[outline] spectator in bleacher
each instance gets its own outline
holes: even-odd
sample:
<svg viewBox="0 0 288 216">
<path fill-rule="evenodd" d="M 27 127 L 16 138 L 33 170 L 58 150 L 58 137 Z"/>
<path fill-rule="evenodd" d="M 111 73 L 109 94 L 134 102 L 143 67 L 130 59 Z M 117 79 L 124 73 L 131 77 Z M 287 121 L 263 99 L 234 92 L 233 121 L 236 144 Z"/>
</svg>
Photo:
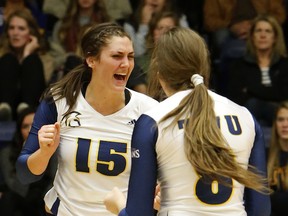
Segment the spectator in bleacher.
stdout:
<svg viewBox="0 0 288 216">
<path fill-rule="evenodd" d="M 12 141 L 0 150 L 0 170 L 2 171 L 6 188 L 7 189 L 2 191 L 1 203 L 1 207 L 0 209 L 1 215 L 8 216 L 41 216 L 45 215 L 43 198 L 48 189 L 52 186 L 52 180 L 53 180 L 56 168 L 56 162 L 54 158 L 50 164 L 49 169 L 50 172 L 47 172 L 40 182 L 35 183 L 28 185 L 24 185 L 20 182 L 16 176 L 16 171 L 15 164 L 19 154 L 20 154 L 23 145 L 28 136 L 33 120 L 35 113 L 35 109 L 31 108 L 27 108 L 22 110 L 18 117 L 16 129 L 14 136 Z"/>
<path fill-rule="evenodd" d="M 244 57 L 235 60 L 231 62 L 227 75 L 228 76 L 227 89 L 227 96 L 234 101 L 242 105 L 246 106 L 261 124 L 267 126 L 271 126 L 272 122 L 272 119 L 275 108 L 279 102 L 288 98 L 288 61 L 286 49 L 281 26 L 275 18 L 271 16 L 260 15 L 253 20 L 247 41 L 247 51 Z"/>
<path fill-rule="evenodd" d="M 46 86 L 45 80 L 46 82 L 54 69 L 49 69 L 49 62 L 46 57 L 48 48 L 48 44 L 44 37 L 40 32 L 36 21 L 29 10 L 25 9 L 15 11 L 8 17 L 3 34 L 0 41 L 0 66 L 1 70 L 0 81 L 0 103 L 4 103 L 9 105 L 12 111 L 13 119 L 16 119 L 16 110 L 28 106 L 37 106 L 41 95 Z"/>
<path fill-rule="evenodd" d="M 67 8 L 66 12 L 63 18 L 56 23 L 54 27 L 53 32 L 50 43 L 51 47 L 51 54 L 55 58 L 56 68 L 63 68 L 68 56 L 80 56 L 79 43 L 83 34 L 87 28 L 94 24 L 97 24 L 109 21 L 110 19 L 105 6 L 104 0 L 84 0 L 71 0 Z"/>
<path fill-rule="evenodd" d="M 147 34 L 145 38 L 145 43 L 146 49 L 145 53 L 135 58 L 135 66 L 127 84 L 127 87 L 142 93 L 146 93 L 147 89 L 147 74 L 151 56 L 153 48 L 154 48 L 154 44 L 163 33 L 173 27 L 179 25 L 179 17 L 175 13 L 167 11 L 162 11 L 164 12 L 159 12 L 154 14 L 149 23 L 149 29 Z M 134 80 L 138 83 L 135 87 L 131 87 L 130 80 Z"/>
<path fill-rule="evenodd" d="M 145 38 L 145 41 L 146 49 L 145 53 L 139 56 L 135 59 L 136 63 L 137 64 L 142 68 L 146 78 L 146 76 L 147 76 L 151 58 L 152 52 L 155 44 L 161 35 L 165 33 L 168 30 L 176 26 L 179 26 L 179 18 L 175 13 L 167 11 L 163 11 L 163 12 L 154 13 L 149 23 L 149 27 L 148 32 Z M 166 97 L 164 93 L 160 87 L 159 91 L 159 95 L 160 93 L 158 100 L 163 100 L 159 98 L 164 98 Z"/>
<path fill-rule="evenodd" d="M 43 0 L 43 10 L 44 12 L 47 16 L 47 21 L 48 35 L 51 36 L 53 29 L 53 28 L 57 21 L 58 21 L 64 17 L 69 4 L 71 0 Z M 108 14 L 110 18 L 110 21 L 114 21 L 121 25 L 123 25 L 124 20 L 128 18 L 127 17 L 131 15 L 133 11 L 132 10 L 131 5 L 129 0 L 104 0 L 105 6 Z M 57 5 L 57 7 L 54 6 Z"/>
<path fill-rule="evenodd" d="M 274 16 L 280 24 L 283 24 L 286 16 L 283 0 L 210 0 L 205 0 L 204 7 L 204 24 L 205 30 L 211 34 L 211 44 L 213 51 L 218 58 L 221 55 L 228 55 L 239 57 L 245 52 L 245 41 L 248 37 L 251 26 L 251 22 L 258 14 L 268 14 Z"/>
<path fill-rule="evenodd" d="M 145 43 L 146 49 L 145 53 L 140 56 L 136 57 L 136 62 L 143 68 L 145 73 L 147 73 L 150 62 L 151 55 L 155 44 L 161 35 L 167 31 L 168 30 L 176 26 L 179 26 L 179 18 L 175 13 L 167 11 L 163 11 L 165 12 L 159 12 L 154 14 L 151 19 L 149 23 L 148 30 L 148 32 L 145 38 Z"/>
<path fill-rule="evenodd" d="M 7 0 L 2 4 L 4 4 L 2 10 L 4 21 L 5 19 L 6 21 L 10 14 L 17 10 L 27 9 L 30 10 L 30 11 L 36 20 L 37 22 L 39 27 L 44 31 L 46 27 L 46 16 L 43 12 L 42 9 L 42 2 L 37 0 Z M 2 32 L 2 31 L 0 27 L 0 32 Z M 0 6 L 1 8 L 1 4 Z M 0 26 L 1 27 L 1 23 Z"/>
<path fill-rule="evenodd" d="M 153 14 L 158 12 L 165 11 L 169 11 L 173 12 L 179 16 L 180 21 L 180 25 L 184 27 L 189 27 L 189 25 L 186 17 L 183 13 L 179 13 L 179 10 L 173 2 L 172 0 L 141 0 L 136 10 L 131 16 L 124 24 L 124 28 L 127 33 L 131 36 L 134 43 L 135 55 L 136 57 L 141 55 L 145 53 L 146 49 L 145 42 L 145 36 L 147 35 L 149 27 L 148 26 Z"/>
<path fill-rule="evenodd" d="M 271 195 L 271 206 L 272 212 L 271 216 L 282 216 L 287 214 L 288 210 L 288 101 L 284 101 L 278 106 L 274 117 L 272 129 L 271 139 L 268 158 L 268 175 L 270 186 L 274 191 Z"/>
</svg>

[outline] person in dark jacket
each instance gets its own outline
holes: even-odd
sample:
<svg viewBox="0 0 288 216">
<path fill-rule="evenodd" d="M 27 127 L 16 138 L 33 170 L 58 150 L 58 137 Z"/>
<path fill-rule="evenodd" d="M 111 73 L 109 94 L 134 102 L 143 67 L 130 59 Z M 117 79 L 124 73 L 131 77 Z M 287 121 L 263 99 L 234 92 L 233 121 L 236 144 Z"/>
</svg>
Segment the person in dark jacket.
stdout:
<svg viewBox="0 0 288 216">
<path fill-rule="evenodd" d="M 271 126 L 272 122 L 273 114 L 278 103 L 283 100 L 288 99 L 288 61 L 283 34 L 281 27 L 275 18 L 271 16 L 262 15 L 258 17 L 253 21 L 247 44 L 247 51 L 244 57 L 237 59 L 230 63 L 228 74 L 227 93 L 227 97 L 231 99 L 238 104 L 246 106 L 253 114 L 259 122 L 266 126 Z"/>
<path fill-rule="evenodd" d="M 0 81 L 0 104 L 5 104 L 9 105 L 13 115 L 13 120 L 17 120 L 16 110 L 24 106 L 38 106 L 40 97 L 46 87 L 44 71 L 44 64 L 41 59 L 41 56 L 48 48 L 44 38 L 40 33 L 39 28 L 35 19 L 28 9 L 24 9 L 22 10 L 17 10 L 10 14 L 5 23 L 5 28 L 0 40 L 0 66 L 1 70 Z"/>
</svg>

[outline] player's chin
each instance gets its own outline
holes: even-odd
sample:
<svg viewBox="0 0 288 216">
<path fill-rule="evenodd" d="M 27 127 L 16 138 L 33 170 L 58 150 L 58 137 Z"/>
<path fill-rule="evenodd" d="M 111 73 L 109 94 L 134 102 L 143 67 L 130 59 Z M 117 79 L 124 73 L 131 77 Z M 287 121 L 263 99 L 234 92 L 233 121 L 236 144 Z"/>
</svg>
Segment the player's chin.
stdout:
<svg viewBox="0 0 288 216">
<path fill-rule="evenodd" d="M 122 85 L 116 85 L 114 86 L 114 90 L 117 92 L 123 92 L 124 91 L 126 87 L 126 83 Z"/>
<path fill-rule="evenodd" d="M 127 80 L 123 80 L 119 81 L 121 80 L 116 80 L 114 83 L 114 87 L 116 91 L 122 91 L 126 88 Z"/>
</svg>

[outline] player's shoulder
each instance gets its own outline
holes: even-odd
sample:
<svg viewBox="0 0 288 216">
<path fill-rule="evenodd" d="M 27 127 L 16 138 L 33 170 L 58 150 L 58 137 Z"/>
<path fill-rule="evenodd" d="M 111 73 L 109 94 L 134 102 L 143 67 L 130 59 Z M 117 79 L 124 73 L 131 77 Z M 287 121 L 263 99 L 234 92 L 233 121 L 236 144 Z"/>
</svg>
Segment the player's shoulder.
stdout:
<svg viewBox="0 0 288 216">
<path fill-rule="evenodd" d="M 219 107 L 223 109 L 232 111 L 233 109 L 236 112 L 242 112 L 247 114 L 251 114 L 250 113 L 247 108 L 243 106 L 238 104 L 227 98 L 214 92 L 209 90 L 209 94 L 210 96 L 213 100 L 216 108 Z"/>
<path fill-rule="evenodd" d="M 221 116 L 224 118 L 228 118 L 229 116 L 233 118 L 237 118 L 241 124 L 252 129 L 255 127 L 255 119 L 251 113 L 247 108 L 236 103 L 225 97 L 218 94 L 214 92 L 209 91 L 209 94 L 212 98 L 214 102 L 214 107 L 215 115 L 217 116 Z"/>
</svg>

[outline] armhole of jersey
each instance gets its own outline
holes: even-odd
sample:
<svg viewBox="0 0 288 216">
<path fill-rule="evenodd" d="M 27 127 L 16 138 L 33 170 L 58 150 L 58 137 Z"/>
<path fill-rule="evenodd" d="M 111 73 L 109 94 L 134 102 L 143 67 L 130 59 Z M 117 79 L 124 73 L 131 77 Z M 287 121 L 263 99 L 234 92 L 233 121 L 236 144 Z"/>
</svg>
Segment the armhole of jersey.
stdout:
<svg viewBox="0 0 288 216">
<path fill-rule="evenodd" d="M 124 92 L 125 94 L 125 104 L 126 106 L 129 102 L 131 98 L 131 94 L 129 90 L 127 89 L 126 88 Z"/>
</svg>

